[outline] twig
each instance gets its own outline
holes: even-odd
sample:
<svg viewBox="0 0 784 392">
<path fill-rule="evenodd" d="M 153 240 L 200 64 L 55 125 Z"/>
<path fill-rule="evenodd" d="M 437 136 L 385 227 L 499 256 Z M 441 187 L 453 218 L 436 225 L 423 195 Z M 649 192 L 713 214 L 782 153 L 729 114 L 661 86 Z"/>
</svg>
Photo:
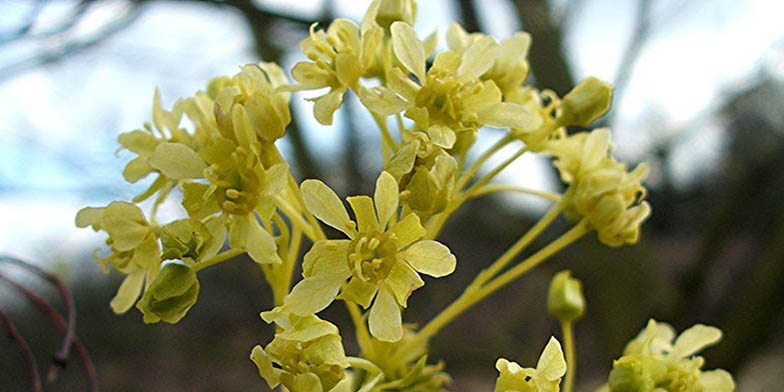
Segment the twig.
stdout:
<svg viewBox="0 0 784 392">
<path fill-rule="evenodd" d="M 20 283 L 1 273 L 0 274 L 0 280 L 4 281 L 21 293 L 42 313 L 50 319 L 58 330 L 64 334 L 67 332 L 68 326 L 66 322 L 59 312 L 51 305 L 47 299 L 29 289 Z M 94 365 L 86 348 L 77 336 L 74 336 L 72 342 L 74 350 L 82 363 L 88 384 L 88 391 L 95 392 L 99 391 L 97 380 L 97 373 Z"/>
<path fill-rule="evenodd" d="M 50 376 L 56 376 L 57 368 L 64 368 L 68 360 L 70 348 L 74 339 L 75 334 L 76 314 L 74 301 L 69 289 L 63 283 L 60 279 L 53 275 L 34 265 L 13 257 L 0 255 L 0 262 L 8 263 L 22 268 L 44 279 L 54 286 L 58 291 L 66 309 L 67 326 L 60 349 L 54 354 L 53 361 L 53 366 L 49 371 Z"/>
<path fill-rule="evenodd" d="M 27 342 L 19 333 L 14 323 L 10 319 L 2 308 L 0 308 L 0 322 L 8 334 L 10 339 L 16 343 L 22 355 L 27 366 L 33 391 L 36 392 L 42 392 L 42 385 L 35 358 Z"/>
</svg>

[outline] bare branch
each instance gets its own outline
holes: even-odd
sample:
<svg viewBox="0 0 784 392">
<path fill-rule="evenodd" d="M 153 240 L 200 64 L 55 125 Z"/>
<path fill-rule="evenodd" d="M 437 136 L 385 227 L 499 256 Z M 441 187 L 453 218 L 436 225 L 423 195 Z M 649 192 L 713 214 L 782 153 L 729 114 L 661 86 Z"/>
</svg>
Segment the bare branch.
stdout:
<svg viewBox="0 0 784 392">
<path fill-rule="evenodd" d="M 29 345 L 25 339 L 19 333 L 15 325 L 1 307 L 0 310 L 0 323 L 7 332 L 10 339 L 15 342 L 22 355 L 27 366 L 30 380 L 33 392 L 42 392 L 42 385 L 35 358 Z"/>
<path fill-rule="evenodd" d="M 141 14 L 141 7 L 137 5 L 132 5 L 126 12 L 117 17 L 89 37 L 65 43 L 58 48 L 40 53 L 12 64 L 0 69 L 0 82 L 11 78 L 19 74 L 40 66 L 55 63 L 71 55 L 81 52 L 94 46 L 102 42 L 130 25 Z"/>
<path fill-rule="evenodd" d="M 70 350 L 75 334 L 76 316 L 74 300 L 69 290 L 60 279 L 53 275 L 34 265 L 13 257 L 0 255 L 0 262 L 4 262 L 21 268 L 38 276 L 47 281 L 55 287 L 60 295 L 66 309 L 67 319 L 67 329 L 65 333 L 61 347 L 55 354 L 53 360 L 53 366 L 50 370 L 50 376 L 58 368 L 62 368 L 66 365 Z"/>
<path fill-rule="evenodd" d="M 62 316 L 49 302 L 46 298 L 32 291 L 20 283 L 1 273 L 0 274 L 0 281 L 4 281 L 9 285 L 13 287 L 23 295 L 42 313 L 51 320 L 54 325 L 62 334 L 66 334 L 68 330 L 68 325 Z M 74 336 L 72 341 L 73 347 L 83 366 L 88 386 L 88 391 L 95 392 L 99 391 L 97 380 L 97 372 L 89 354 L 86 348 L 78 337 Z"/>
</svg>

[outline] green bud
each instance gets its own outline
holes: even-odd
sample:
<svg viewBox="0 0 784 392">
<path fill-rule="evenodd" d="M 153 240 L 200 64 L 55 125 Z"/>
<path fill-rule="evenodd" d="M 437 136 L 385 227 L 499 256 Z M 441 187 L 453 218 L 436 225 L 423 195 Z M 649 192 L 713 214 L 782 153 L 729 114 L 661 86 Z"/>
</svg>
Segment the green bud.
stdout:
<svg viewBox="0 0 784 392">
<path fill-rule="evenodd" d="M 381 0 L 378 9 L 376 16 L 376 23 L 387 30 L 395 21 L 402 21 L 413 25 L 416 12 L 416 3 L 411 0 Z"/>
<path fill-rule="evenodd" d="M 615 361 L 614 365 L 609 377 L 609 384 L 611 392 L 649 392 L 653 390 L 654 386 L 654 382 L 646 365 L 644 360 L 633 355 L 627 356 Z"/>
<path fill-rule="evenodd" d="M 555 275 L 550 284 L 548 299 L 548 308 L 550 315 L 563 322 L 570 322 L 579 318 L 583 315 L 585 308 L 585 300 L 582 291 L 582 286 L 580 281 L 571 277 L 570 271 L 566 270 Z"/>
<path fill-rule="evenodd" d="M 564 126 L 568 125 L 587 126 L 608 111 L 611 105 L 613 87 L 608 83 L 594 77 L 589 77 L 581 82 L 568 93 L 563 99 L 561 103 L 562 112 L 557 121 L 559 125 Z"/>
<path fill-rule="evenodd" d="M 155 323 L 162 320 L 172 324 L 176 323 L 184 317 L 187 312 L 196 302 L 200 286 L 195 273 L 189 266 L 176 262 L 171 262 L 166 264 L 156 276 L 136 306 L 144 315 L 144 323 Z"/>
</svg>

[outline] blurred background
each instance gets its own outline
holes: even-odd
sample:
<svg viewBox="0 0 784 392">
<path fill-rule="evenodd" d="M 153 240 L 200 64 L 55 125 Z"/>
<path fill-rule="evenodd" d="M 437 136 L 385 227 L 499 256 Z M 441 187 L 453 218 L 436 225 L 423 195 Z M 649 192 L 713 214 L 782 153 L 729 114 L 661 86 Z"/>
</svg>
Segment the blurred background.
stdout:
<svg viewBox="0 0 784 392">
<path fill-rule="evenodd" d="M 784 203 L 784 30 L 781 24 L 784 2 L 761 0 L 420 0 L 416 29 L 422 37 L 437 29 L 441 34 L 440 49 L 445 48 L 444 34 L 452 20 L 502 39 L 523 28 L 532 34 L 531 83 L 563 94 L 590 74 L 616 84 L 613 109 L 598 124 L 612 127 L 616 156 L 632 164 L 646 160 L 653 167 L 648 182 L 653 213 L 637 246 L 610 249 L 586 237 L 522 280 L 505 288 L 458 319 L 432 342 L 432 358 L 445 360 L 457 391 L 490 391 L 496 375 L 494 361 L 501 356 L 532 366 L 550 335 L 560 336 L 559 326 L 546 316 L 546 286 L 554 273 L 567 267 L 584 282 L 589 313 L 576 327 L 579 360 L 578 391 L 592 391 L 602 383 L 625 344 L 651 317 L 672 323 L 679 331 L 698 321 L 722 328 L 725 341 L 705 353 L 709 368 L 722 367 L 734 373 L 740 391 L 772 391 L 784 384 Z M 5 0 L 0 7 L 0 253 L 21 257 L 58 274 L 73 290 L 78 312 L 77 332 L 94 359 L 103 391 L 267 391 L 248 357 L 251 346 L 271 340 L 271 328 L 258 318 L 258 312 L 271 308 L 271 295 L 254 263 L 240 259 L 203 272 L 200 300 L 179 325 L 144 325 L 137 311 L 116 317 L 107 306 L 119 283 L 118 275 L 104 276 L 90 254 L 104 238 L 90 230 L 77 230 L 72 223 L 78 208 L 130 198 L 148 185 L 123 183 L 121 171 L 131 154 L 117 151 L 116 136 L 150 121 L 153 90 L 159 85 L 165 106 L 202 88 L 211 77 L 237 72 L 239 65 L 261 60 L 280 62 L 286 70 L 303 58 L 297 47 L 313 20 L 325 23 L 338 16 L 360 21 L 369 0 L 253 1 Z M 376 128 L 355 97 L 348 99 L 332 127 L 320 127 L 311 116 L 310 93 L 293 96 L 294 121 L 285 140 L 278 141 L 299 179 L 321 177 L 344 195 L 368 192 L 381 166 Z M 422 323 L 451 301 L 481 268 L 493 260 L 543 213 L 547 204 L 521 196 L 488 197 L 466 206 L 449 222 L 442 238 L 460 259 L 456 273 L 415 292 L 405 320 Z M 0 302 L 36 354 L 43 372 L 61 340 L 59 333 L 16 292 L 0 282 Z M 561 186 L 547 160 L 525 156 L 497 181 L 557 191 Z M 0 391 L 28 391 L 24 363 L 10 340 L 0 342 Z M 72 363 L 47 391 L 82 391 L 85 385 L 78 363 Z M 55 291 L 17 269 L 2 264 L 1 270 L 58 303 Z M 347 318 L 340 306 L 325 312 L 326 318 L 341 323 Z M 483 129 L 478 143 L 487 146 L 502 135 Z M 560 220 L 540 241 L 542 245 L 569 224 Z M 349 333 L 344 333 L 348 352 L 357 352 Z M 175 204 L 162 212 L 177 213 Z"/>
</svg>

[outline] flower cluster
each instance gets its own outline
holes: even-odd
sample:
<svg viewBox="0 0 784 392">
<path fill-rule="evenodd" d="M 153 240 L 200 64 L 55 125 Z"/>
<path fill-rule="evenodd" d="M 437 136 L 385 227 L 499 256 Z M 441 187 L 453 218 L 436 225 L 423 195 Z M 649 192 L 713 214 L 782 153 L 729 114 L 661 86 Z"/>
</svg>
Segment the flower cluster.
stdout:
<svg viewBox="0 0 784 392">
<path fill-rule="evenodd" d="M 668 392 L 693 391 L 729 392 L 734 390 L 735 384 L 730 374 L 723 370 L 701 371 L 705 359 L 694 355 L 703 349 L 718 342 L 722 335 L 719 329 L 699 324 L 688 329 L 676 337 L 675 331 L 667 324 L 650 320 L 645 328 L 627 345 L 623 356 L 614 362 L 608 383 L 601 391 L 614 392 L 651 392 L 655 391 Z"/>
<path fill-rule="evenodd" d="M 81 209 L 76 218 L 76 226 L 105 231 L 110 254 L 96 258 L 107 273 L 111 268 L 126 276 L 110 306 L 121 314 L 136 304 L 146 322 L 178 323 L 196 302 L 201 288 L 197 272 L 246 254 L 262 272 L 275 301 L 260 317 L 276 329 L 271 342 L 253 347 L 250 357 L 268 386 L 294 392 L 445 391 L 451 380 L 443 362 L 428 363 L 428 343 L 448 322 L 592 230 L 610 247 L 634 243 L 651 208 L 644 200 L 645 163 L 630 171 L 610 155 L 610 132 L 605 128 L 568 134 L 567 127 L 587 128 L 610 108 L 612 86 L 589 76 L 563 97 L 527 85 L 530 35 L 521 32 L 503 40 L 452 25 L 445 36 L 449 49 L 437 54 L 438 34 L 420 40 L 414 28 L 417 6 L 414 0 L 373 0 L 361 24 L 339 18 L 324 29 L 314 24 L 300 46 L 307 59 L 291 68 L 292 83 L 280 67 L 270 62 L 242 66 L 235 75 L 215 78 L 204 89 L 164 110 L 157 89 L 153 97 L 152 124 L 119 135 L 119 144 L 134 155 L 122 174 L 132 184 L 151 176 L 149 187 L 129 202 L 115 201 L 105 207 Z M 447 221 L 466 201 L 492 192 L 517 191 L 546 198 L 555 205 L 526 233 L 474 279 L 461 296 L 422 326 L 404 323 L 404 312 L 414 292 L 425 285 L 422 275 L 442 279 L 457 270 L 457 258 L 448 246 L 436 239 Z M 290 96 L 323 89 L 327 92 L 307 99 L 313 103 L 313 115 L 320 124 L 330 125 L 347 94 L 355 94 L 378 126 L 382 160 L 373 195 L 348 196 L 349 211 L 338 193 L 319 179 L 296 180 L 274 142 L 284 137 L 291 119 Z M 697 325 L 672 343 L 672 333 L 653 323 L 616 363 L 606 388 L 610 391 L 732 391 L 732 377 L 721 371 L 701 372 L 702 359 L 691 355 L 718 339 L 717 330 Z M 564 392 L 571 392 L 574 378 L 574 345 L 571 325 L 586 313 L 580 282 L 564 271 L 553 280 L 548 302 L 550 313 L 563 324 L 565 356 L 557 339 L 551 337 L 535 368 L 525 368 L 504 359 L 498 359 L 496 392 L 558 392 L 564 377 Z M 549 156 L 569 189 L 562 195 L 490 182 L 524 152 Z M 358 349 L 355 356 L 347 355 L 339 327 L 320 317 L 320 313 L 335 302 L 342 302 L 351 317 Z M 553 242 L 523 260 L 516 260 L 563 211 L 581 221 Z M 158 224 L 157 208 L 169 198 L 177 198 L 186 217 Z M 501 128 L 503 135 L 495 145 L 475 155 L 478 138 L 485 128 Z M 516 143 L 520 150 L 490 170 L 482 170 L 495 154 Z M 150 198 L 151 208 L 146 212 L 139 206 Z"/>
</svg>

